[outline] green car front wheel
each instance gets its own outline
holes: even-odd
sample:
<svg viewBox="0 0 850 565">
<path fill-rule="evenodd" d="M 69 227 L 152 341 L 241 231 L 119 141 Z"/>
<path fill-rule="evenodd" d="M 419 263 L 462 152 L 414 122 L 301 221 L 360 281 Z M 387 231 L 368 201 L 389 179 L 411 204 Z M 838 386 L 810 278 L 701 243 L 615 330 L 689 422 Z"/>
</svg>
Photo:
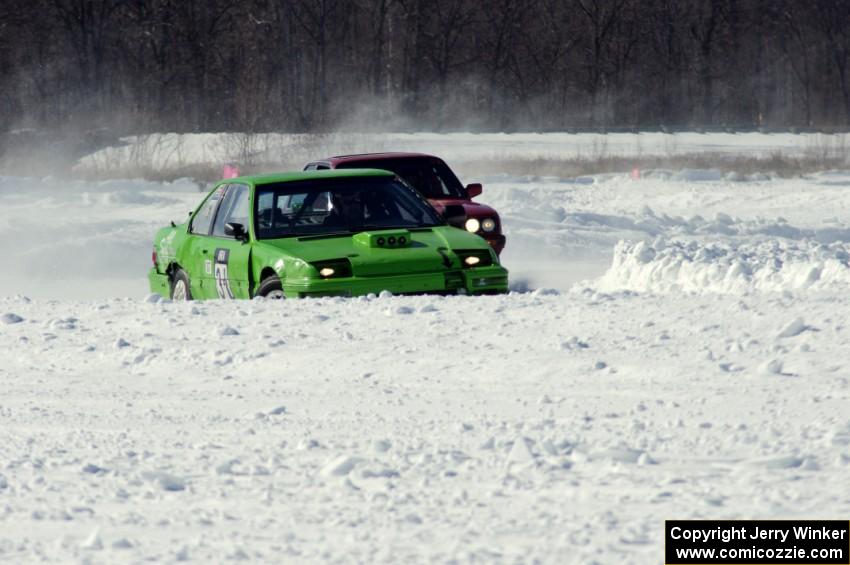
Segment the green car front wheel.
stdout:
<svg viewBox="0 0 850 565">
<path fill-rule="evenodd" d="M 269 276 L 261 282 L 256 294 L 267 299 L 280 300 L 285 298 L 280 279 L 276 276 Z"/>
</svg>

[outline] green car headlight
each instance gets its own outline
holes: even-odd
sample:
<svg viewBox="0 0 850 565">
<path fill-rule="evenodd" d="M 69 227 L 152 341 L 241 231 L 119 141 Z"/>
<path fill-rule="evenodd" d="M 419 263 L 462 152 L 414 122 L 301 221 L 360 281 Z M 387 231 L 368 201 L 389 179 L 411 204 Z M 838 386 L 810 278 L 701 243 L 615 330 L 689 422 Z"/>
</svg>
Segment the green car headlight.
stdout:
<svg viewBox="0 0 850 565">
<path fill-rule="evenodd" d="M 494 264 L 490 250 L 458 250 L 454 252 L 457 254 L 461 261 L 463 268 L 472 268 L 490 266 Z"/>
<path fill-rule="evenodd" d="M 466 230 L 472 233 L 476 233 L 480 228 L 480 224 L 478 220 L 474 218 L 470 218 L 466 220 L 465 225 Z"/>
<path fill-rule="evenodd" d="M 486 218 L 481 223 L 481 229 L 485 232 L 493 232 L 496 228 L 496 221 L 492 218 Z"/>
<path fill-rule="evenodd" d="M 321 261 L 310 263 L 317 270 L 319 275 L 322 279 L 339 278 L 351 277 L 352 275 L 351 262 L 347 259 L 335 259 L 333 260 Z"/>
</svg>

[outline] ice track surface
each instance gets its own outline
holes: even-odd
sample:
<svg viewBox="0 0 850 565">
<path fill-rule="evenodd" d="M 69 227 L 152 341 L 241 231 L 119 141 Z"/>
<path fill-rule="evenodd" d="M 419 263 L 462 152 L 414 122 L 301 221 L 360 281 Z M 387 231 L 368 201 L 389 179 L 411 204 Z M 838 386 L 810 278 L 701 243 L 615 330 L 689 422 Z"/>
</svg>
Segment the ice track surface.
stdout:
<svg viewBox="0 0 850 565">
<path fill-rule="evenodd" d="M 146 298 L 145 276 L 154 229 L 184 215 L 202 196 L 192 182 L 111 181 L 91 183 L 0 177 L 0 251 L 5 260 L 0 285 L 0 467 L 0 560 L 103 563 L 186 560 L 212 563 L 245 558 L 268 562 L 433 562 L 660 563 L 664 518 L 830 518 L 850 513 L 850 490 L 843 486 L 850 467 L 849 327 L 850 174 L 831 172 L 787 180 L 696 171 L 653 171 L 636 181 L 623 174 L 566 179 L 491 177 L 481 199 L 501 211 L 509 241 L 503 259 L 519 292 L 497 297 L 397 297 L 176 304 Z"/>
<path fill-rule="evenodd" d="M 85 560 L 95 563 L 189 560 L 204 562 L 243 558 L 275 562 L 445 562 L 648 563 L 660 561 L 664 518 L 838 517 L 850 512 L 850 495 L 843 486 L 850 461 L 847 293 L 811 297 L 603 294 L 585 290 L 563 295 L 538 292 L 476 299 L 420 297 L 194 304 L 151 303 L 135 300 L 60 302 L 3 299 L 0 423 L 1 555 L 12 562 Z"/>
</svg>

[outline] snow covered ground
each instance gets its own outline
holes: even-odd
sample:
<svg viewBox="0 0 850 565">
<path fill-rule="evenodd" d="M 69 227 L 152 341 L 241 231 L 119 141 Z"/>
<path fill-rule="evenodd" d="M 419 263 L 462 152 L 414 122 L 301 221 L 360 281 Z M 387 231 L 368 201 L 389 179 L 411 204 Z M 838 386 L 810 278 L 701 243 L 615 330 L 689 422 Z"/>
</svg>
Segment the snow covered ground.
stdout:
<svg viewBox="0 0 850 565">
<path fill-rule="evenodd" d="M 144 274 L 149 267 L 153 233 L 173 220 L 181 221 L 201 200 L 202 194 L 196 184 L 188 180 L 165 184 L 142 181 L 107 181 L 90 183 L 49 178 L 45 179 L 0 177 L 0 202 L 3 212 L 0 218 L 0 254 L 4 259 L 0 277 L 0 295 L 19 294 L 40 298 L 81 299 L 145 295 L 147 284 Z"/>
<path fill-rule="evenodd" d="M 846 293 L 807 298 L 607 294 L 584 291 L 562 295 L 535 293 L 476 299 L 416 297 L 266 303 L 152 304 L 130 299 L 90 302 L 0 301 L 0 309 L 24 320 L 3 326 L 0 416 L 2 490 L 0 552 L 11 562 L 87 560 L 104 563 L 187 558 L 201 562 L 247 557 L 265 561 L 446 562 L 661 563 L 664 518 L 844 517 L 850 510 L 846 481 L 850 452 Z"/>
<path fill-rule="evenodd" d="M 171 219 L 179 220 L 202 196 L 194 182 L 107 181 L 94 183 L 0 177 L 0 251 L 4 257 L 0 288 L 0 561 L 117 562 L 250 559 L 275 562 L 424 562 L 661 563 L 664 518 L 835 518 L 850 513 L 850 489 L 844 486 L 850 466 L 850 366 L 845 355 L 850 345 L 850 173 L 832 171 L 789 180 L 701 171 L 645 171 L 639 180 L 621 173 L 569 179 L 493 176 L 484 181 L 482 198 L 502 213 L 509 241 L 503 258 L 518 292 L 498 297 L 394 297 L 178 304 L 146 299 L 145 278 L 153 231 Z"/>
</svg>

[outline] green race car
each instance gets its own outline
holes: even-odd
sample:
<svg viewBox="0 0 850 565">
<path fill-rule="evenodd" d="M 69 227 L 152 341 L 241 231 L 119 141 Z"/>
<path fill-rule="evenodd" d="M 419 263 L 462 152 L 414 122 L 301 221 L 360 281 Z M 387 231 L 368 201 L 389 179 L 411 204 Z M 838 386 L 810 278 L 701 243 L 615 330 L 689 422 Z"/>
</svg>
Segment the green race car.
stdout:
<svg viewBox="0 0 850 565">
<path fill-rule="evenodd" d="M 156 233 L 149 280 L 152 292 L 177 300 L 220 298 L 354 296 L 380 292 L 470 294 L 507 292 L 507 272 L 499 263 L 498 257 L 483 238 L 453 226 L 464 226 L 463 208 L 446 210 L 442 218 L 419 193 L 387 171 L 371 169 L 296 172 L 242 177 L 220 181 L 186 223 L 164 228 Z"/>
</svg>

